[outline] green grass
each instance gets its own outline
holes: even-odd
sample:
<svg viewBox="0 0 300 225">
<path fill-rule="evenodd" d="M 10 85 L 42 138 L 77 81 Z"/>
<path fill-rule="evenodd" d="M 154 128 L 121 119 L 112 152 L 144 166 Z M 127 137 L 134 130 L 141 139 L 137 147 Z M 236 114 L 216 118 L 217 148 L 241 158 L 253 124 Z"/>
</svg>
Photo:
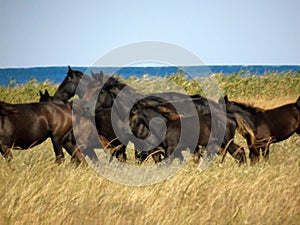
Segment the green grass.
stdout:
<svg viewBox="0 0 300 225">
<path fill-rule="evenodd" d="M 292 137 L 280 143 L 271 145 L 270 159 L 267 163 L 261 162 L 253 167 L 248 165 L 239 167 L 231 157 L 227 156 L 223 165 L 219 166 L 220 157 L 205 172 L 199 173 L 197 169 L 197 164 L 191 161 L 179 172 L 169 179 L 154 185 L 139 187 L 126 186 L 114 183 L 98 175 L 95 171 L 88 167 L 74 168 L 70 163 L 70 157 L 66 155 L 66 161 L 58 167 L 54 162 L 54 154 L 50 139 L 38 146 L 28 150 L 16 150 L 12 152 L 14 157 L 10 164 L 0 158 L 0 224 L 179 224 L 300 224 L 300 139 L 296 134 Z M 246 101 L 265 108 L 270 108 L 295 101 L 300 94 L 299 75 L 283 74 L 272 74 L 268 76 L 258 77 L 252 74 L 245 77 L 238 74 L 232 76 L 215 75 L 222 89 L 222 94 L 228 94 L 230 98 Z M 143 79 L 131 78 L 125 81 L 144 92 L 152 92 L 172 90 L 172 85 L 166 88 L 163 82 L 177 82 L 184 92 L 191 94 L 201 93 L 201 87 L 181 76 L 175 75 L 164 79 L 155 79 L 144 77 Z M 11 102 L 29 102 L 38 100 L 38 90 L 48 89 L 52 95 L 58 86 L 47 83 L 37 83 L 33 81 L 23 86 L 0 88 L 0 100 Z M 245 141 L 237 134 L 237 142 L 245 147 Z M 203 84 L 208 86 L 213 83 L 208 80 L 202 80 Z M 211 93 L 219 94 L 213 86 Z"/>
<path fill-rule="evenodd" d="M 300 96 L 300 74 L 296 74 L 291 72 L 287 73 L 266 73 L 265 75 L 259 76 L 252 74 L 245 74 L 243 72 L 230 75 L 215 74 L 207 78 L 197 78 L 193 80 L 189 79 L 181 73 L 161 78 L 151 78 L 146 75 L 141 79 L 135 77 L 131 77 L 127 80 L 122 80 L 142 92 L 147 93 L 173 91 L 182 92 L 188 94 L 200 94 L 205 95 L 209 94 L 214 97 L 219 98 L 220 94 L 229 96 L 235 99 L 239 99 L 260 98 L 269 99 L 288 96 Z M 0 98 L 2 101 L 6 101 L 14 103 L 36 101 L 39 99 L 39 95 L 38 91 L 48 89 L 49 93 L 53 94 L 58 86 L 54 85 L 47 81 L 43 83 L 37 83 L 35 79 L 24 85 L 9 87 L 0 87 Z"/>
<path fill-rule="evenodd" d="M 256 74 L 244 74 L 243 72 L 230 75 L 215 74 L 207 78 L 198 78 L 191 80 L 187 77 L 181 74 L 177 74 L 162 78 L 150 78 L 146 76 L 142 79 L 139 79 L 134 77 L 130 78 L 127 82 L 139 90 L 146 93 L 152 92 L 179 91 L 188 94 L 200 94 L 218 99 L 222 95 L 228 95 L 235 99 L 241 99 L 258 98 L 271 99 L 275 97 L 296 96 L 300 94 L 300 74 L 296 74 L 291 72 L 287 73 L 267 73 L 261 76 L 257 76 Z"/>
<path fill-rule="evenodd" d="M 39 100 L 39 90 L 43 91 L 43 93 L 46 89 L 49 91 L 50 95 L 54 94 L 55 90 L 57 89 L 58 85 L 55 85 L 47 81 L 42 83 L 38 83 L 36 80 L 32 80 L 30 81 L 24 85 L 7 87 L 0 86 L 0 100 L 2 101 L 6 101 L 12 103 L 19 103 L 34 102 Z"/>
</svg>

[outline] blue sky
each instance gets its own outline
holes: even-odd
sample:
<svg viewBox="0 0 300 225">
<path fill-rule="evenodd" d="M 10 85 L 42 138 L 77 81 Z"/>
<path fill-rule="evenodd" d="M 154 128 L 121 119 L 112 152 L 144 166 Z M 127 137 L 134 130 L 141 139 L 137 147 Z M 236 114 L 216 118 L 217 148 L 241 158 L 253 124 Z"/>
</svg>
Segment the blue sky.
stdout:
<svg viewBox="0 0 300 225">
<path fill-rule="evenodd" d="M 300 0 L 236 0 L 232 1 L 214 0 L 159 1 L 155 0 L 147 1 L 117 1 L 113 0 L 107 1 L 100 0 L 96 1 L 61 1 L 56 0 L 48 1 L 29 0 L 25 1 L 7 0 L 0 0 L 0 67 L 22 67 L 59 65 L 86 66 L 92 65 L 98 58 L 114 49 L 127 44 L 142 41 L 162 41 L 178 45 L 194 53 L 205 63 L 211 65 L 228 65 L 239 64 L 246 65 L 261 64 L 265 65 L 292 64 L 300 65 Z"/>
</svg>

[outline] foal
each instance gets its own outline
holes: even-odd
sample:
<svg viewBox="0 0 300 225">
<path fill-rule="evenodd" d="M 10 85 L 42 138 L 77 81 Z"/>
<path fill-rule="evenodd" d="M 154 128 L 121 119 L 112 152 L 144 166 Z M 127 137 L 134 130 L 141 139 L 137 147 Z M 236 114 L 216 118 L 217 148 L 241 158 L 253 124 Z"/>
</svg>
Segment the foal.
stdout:
<svg viewBox="0 0 300 225">
<path fill-rule="evenodd" d="M 250 152 L 249 156 L 252 164 L 254 164 L 259 161 L 260 151 L 260 148 L 266 161 L 269 157 L 269 148 L 270 144 L 282 141 L 288 138 L 295 133 L 300 134 L 300 96 L 295 103 L 288 104 L 275 108 L 269 110 L 265 110 L 260 108 L 254 107 L 248 104 L 233 101 L 229 101 L 227 96 L 224 97 L 226 105 L 227 111 L 234 114 L 237 121 L 240 133 L 244 136 L 247 142 Z"/>
</svg>

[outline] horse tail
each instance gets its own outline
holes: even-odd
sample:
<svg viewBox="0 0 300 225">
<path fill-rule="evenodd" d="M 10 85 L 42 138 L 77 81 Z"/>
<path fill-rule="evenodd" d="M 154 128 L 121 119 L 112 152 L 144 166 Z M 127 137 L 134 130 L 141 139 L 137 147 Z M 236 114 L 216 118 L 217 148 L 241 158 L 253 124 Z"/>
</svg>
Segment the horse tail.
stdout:
<svg viewBox="0 0 300 225">
<path fill-rule="evenodd" d="M 300 95 L 296 103 L 297 108 L 300 110 Z"/>
<path fill-rule="evenodd" d="M 252 145 L 255 141 L 255 135 L 253 129 L 240 114 L 235 113 L 234 116 L 236 120 L 238 128 L 237 129 L 240 134 L 244 137 L 249 137 Z"/>
</svg>

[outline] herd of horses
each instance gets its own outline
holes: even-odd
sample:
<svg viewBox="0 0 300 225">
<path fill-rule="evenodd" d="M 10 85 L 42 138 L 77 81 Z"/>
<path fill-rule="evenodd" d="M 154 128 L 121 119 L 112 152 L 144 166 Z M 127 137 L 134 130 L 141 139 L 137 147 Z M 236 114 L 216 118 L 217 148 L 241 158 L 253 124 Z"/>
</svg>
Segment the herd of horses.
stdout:
<svg viewBox="0 0 300 225">
<path fill-rule="evenodd" d="M 97 160 L 97 156 L 93 150 L 99 143 L 106 149 L 112 149 L 111 156 L 123 162 L 127 161 L 126 147 L 130 140 L 135 146 L 135 157 L 141 162 L 151 156 L 156 163 L 177 158 L 183 160 L 182 151 L 188 149 L 199 159 L 205 149 L 206 155 L 228 152 L 234 157 L 239 164 L 246 164 L 245 149 L 234 142 L 236 130 L 246 139 L 249 150 L 249 157 L 252 165 L 259 161 L 261 152 L 266 161 L 269 157 L 269 150 L 270 144 L 285 140 L 295 133 L 300 134 L 300 97 L 293 103 L 284 105 L 270 110 L 254 107 L 248 104 L 229 100 L 227 96 L 223 97 L 217 102 L 197 94 L 189 96 L 175 92 L 154 93 L 149 95 L 140 93 L 114 76 L 106 76 L 103 72 L 93 73 L 89 76 L 80 71 L 72 70 L 69 65 L 67 74 L 53 96 L 40 91 L 40 101 L 32 103 L 12 104 L 0 101 L 0 151 L 4 158 L 10 161 L 12 157 L 11 149 L 27 149 L 42 143 L 49 137 L 52 142 L 57 164 L 64 160 L 63 147 L 70 155 L 73 162 L 86 164 L 84 154 L 92 160 Z M 153 125 L 157 128 L 161 126 L 163 120 L 165 134 L 160 133 L 162 129 L 151 129 Z M 96 128 L 97 132 L 92 132 L 92 128 Z M 76 96 L 73 101 L 69 100 Z"/>
</svg>

